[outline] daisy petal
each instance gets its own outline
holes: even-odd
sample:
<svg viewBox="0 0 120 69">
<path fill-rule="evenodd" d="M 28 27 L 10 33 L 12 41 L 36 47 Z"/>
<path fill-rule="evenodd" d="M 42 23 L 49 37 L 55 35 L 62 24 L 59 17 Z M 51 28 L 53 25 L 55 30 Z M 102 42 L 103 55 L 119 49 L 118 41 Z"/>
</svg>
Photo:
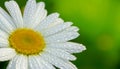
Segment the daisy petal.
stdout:
<svg viewBox="0 0 120 69">
<path fill-rule="evenodd" d="M 50 36 L 49 37 L 45 37 L 46 44 L 47 43 L 51 43 L 60 42 L 64 42 L 74 39 L 79 36 L 79 33 L 72 31 L 64 31 Z"/>
<path fill-rule="evenodd" d="M 24 23 L 25 26 L 29 25 L 29 22 L 30 24 L 33 19 L 34 14 L 35 14 L 37 4 L 36 6 L 36 0 L 28 0 L 26 5 L 25 8 L 23 16 L 24 22 Z"/>
<path fill-rule="evenodd" d="M 75 26 L 72 26 L 68 28 L 67 27 L 66 31 L 75 31 L 75 32 L 79 31 L 79 28 Z"/>
<path fill-rule="evenodd" d="M 77 69 L 75 65 L 74 65 L 68 61 L 63 60 L 55 56 L 53 56 L 47 53 L 43 53 L 39 56 L 43 57 L 41 58 L 47 61 L 52 64 L 61 69 Z"/>
<path fill-rule="evenodd" d="M 1 30 L 0 31 L 0 47 L 8 47 L 9 45 L 8 38 L 8 34 Z"/>
<path fill-rule="evenodd" d="M 37 61 L 35 57 L 31 56 L 29 56 L 29 65 L 30 69 L 43 69 L 43 65 L 39 62 L 41 61 Z"/>
<path fill-rule="evenodd" d="M 14 29 L 12 26 L 1 13 L 0 15 L 0 28 L 6 32 L 9 33 Z"/>
<path fill-rule="evenodd" d="M 41 61 L 41 62 L 44 65 L 44 68 L 43 69 L 55 69 L 55 67 L 52 64 L 49 63 L 40 57 L 38 57 L 38 61 Z M 42 61 L 41 60 L 42 60 Z"/>
<path fill-rule="evenodd" d="M 7 69 L 16 69 L 15 66 L 16 65 L 16 61 L 17 61 L 19 56 L 16 55 L 9 63 L 7 67 Z"/>
<path fill-rule="evenodd" d="M 35 64 L 36 67 L 32 67 L 31 69 L 55 69 L 52 65 L 47 62 L 44 61 L 41 57 L 37 56 L 31 56 L 33 57 L 29 57 L 31 58 L 30 61 L 33 60 L 32 62 L 34 63 L 35 62 L 36 62 L 36 66 Z M 32 64 L 33 63 L 31 63 L 31 64 Z M 38 66 L 39 67 L 37 67 L 37 66 Z"/>
<path fill-rule="evenodd" d="M 30 27 L 34 28 L 35 27 L 44 19 L 45 19 L 46 15 L 47 17 L 47 11 L 43 8 L 45 8 L 45 6 L 44 2 L 41 2 L 37 4 L 37 9 L 33 17 L 34 18 L 31 22 Z"/>
<path fill-rule="evenodd" d="M 58 25 L 65 22 L 64 21 L 64 20 L 60 18 L 57 18 L 54 22 L 49 25 L 46 29 L 51 28 Z"/>
<path fill-rule="evenodd" d="M 8 47 L 9 45 L 9 41 L 7 39 L 0 37 L 0 47 Z"/>
<path fill-rule="evenodd" d="M 60 49 L 47 48 L 46 47 L 45 51 L 55 56 L 59 57 L 63 59 L 70 60 L 76 60 L 76 57 L 65 51 Z"/>
<path fill-rule="evenodd" d="M 0 7 L 0 14 L 11 24 L 14 29 L 16 28 L 13 21 L 12 20 L 11 16 L 9 16 L 9 15 L 5 10 Z"/>
<path fill-rule="evenodd" d="M 41 20 L 41 24 L 40 22 L 39 25 L 34 29 L 38 30 L 41 30 L 47 28 L 52 22 L 53 24 L 55 20 L 58 19 L 59 15 L 58 13 L 54 13 L 48 16 L 42 21 Z"/>
<path fill-rule="evenodd" d="M 15 23 L 18 28 L 21 27 L 23 27 L 23 22 L 22 15 L 20 9 L 18 5 L 15 1 L 12 0 L 12 1 L 5 2 L 5 5 L 8 11 L 12 17 Z"/>
<path fill-rule="evenodd" d="M 70 53 L 78 53 L 83 51 L 86 50 L 85 46 L 84 45 L 72 42 L 65 42 L 63 43 L 52 43 L 47 45 L 48 48 L 61 49 L 66 51 Z"/>
<path fill-rule="evenodd" d="M 6 61 L 12 59 L 16 54 L 15 50 L 11 48 L 0 48 L 0 61 Z"/>
<path fill-rule="evenodd" d="M 9 34 L 8 34 L 4 31 L 0 30 L 0 37 L 4 38 L 8 38 Z"/>
<path fill-rule="evenodd" d="M 17 55 L 19 56 L 17 60 L 16 61 L 16 68 L 14 69 L 28 69 L 28 61 L 27 56 L 23 55 Z"/>
<path fill-rule="evenodd" d="M 42 31 L 42 34 L 45 36 L 53 35 L 54 34 L 64 30 L 65 29 L 71 26 L 73 24 L 70 22 L 66 22 L 68 23 L 62 23 L 55 26 Z"/>
</svg>

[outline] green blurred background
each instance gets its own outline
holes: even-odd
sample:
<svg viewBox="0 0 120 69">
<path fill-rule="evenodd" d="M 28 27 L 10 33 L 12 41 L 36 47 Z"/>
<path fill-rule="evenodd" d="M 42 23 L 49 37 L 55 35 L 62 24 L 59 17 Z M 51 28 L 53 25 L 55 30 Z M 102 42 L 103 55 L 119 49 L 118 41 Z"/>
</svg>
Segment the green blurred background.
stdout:
<svg viewBox="0 0 120 69">
<path fill-rule="evenodd" d="M 80 32 L 81 36 L 73 41 L 84 44 L 87 48 L 87 50 L 81 53 L 78 54 L 74 54 L 76 55 L 78 59 L 77 60 L 73 62 L 78 68 L 79 69 L 120 69 L 120 54 L 119 56 L 120 48 L 120 10 L 120 0 L 37 0 L 37 2 L 44 1 L 46 4 L 46 9 L 48 10 L 48 14 L 55 12 L 56 12 L 60 13 L 60 17 L 64 19 L 66 21 L 71 21 L 77 26 L 80 28 Z M 27 0 L 16 0 L 20 6 L 21 9 L 23 9 Z M 0 69 L 5 69 L 6 65 L 7 67 L 8 62 L 0 62 Z M 5 8 L 4 5 L 5 0 L 0 0 L 0 6 L 4 8 Z"/>
</svg>

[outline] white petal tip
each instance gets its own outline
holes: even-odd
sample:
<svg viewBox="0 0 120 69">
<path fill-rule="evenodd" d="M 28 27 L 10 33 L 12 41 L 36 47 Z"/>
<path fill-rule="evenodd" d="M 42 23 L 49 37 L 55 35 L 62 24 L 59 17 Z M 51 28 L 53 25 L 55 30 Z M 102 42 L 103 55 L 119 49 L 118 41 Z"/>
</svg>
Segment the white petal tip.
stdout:
<svg viewBox="0 0 120 69">
<path fill-rule="evenodd" d="M 60 14 L 56 12 L 52 15 L 54 15 L 58 17 Z"/>
<path fill-rule="evenodd" d="M 38 5 L 44 7 L 45 7 L 45 3 L 43 2 L 39 2 Z"/>
<path fill-rule="evenodd" d="M 71 25 L 74 23 L 72 22 L 66 22 L 64 23 L 69 23 Z"/>
<path fill-rule="evenodd" d="M 40 4 L 45 5 L 45 3 L 43 2 L 39 2 Z"/>
<path fill-rule="evenodd" d="M 17 3 L 13 0 L 9 0 L 11 1 L 6 1 L 5 4 L 5 6 L 9 6 L 10 3 Z"/>
<path fill-rule="evenodd" d="M 82 51 L 86 50 L 86 47 L 82 44 L 80 44 L 80 48 Z"/>
</svg>

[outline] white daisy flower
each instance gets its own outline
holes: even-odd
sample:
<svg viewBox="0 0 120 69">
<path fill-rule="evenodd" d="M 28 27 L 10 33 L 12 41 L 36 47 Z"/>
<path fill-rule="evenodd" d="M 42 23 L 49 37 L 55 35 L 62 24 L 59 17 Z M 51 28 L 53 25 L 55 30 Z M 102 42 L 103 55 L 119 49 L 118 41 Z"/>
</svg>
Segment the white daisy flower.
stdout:
<svg viewBox="0 0 120 69">
<path fill-rule="evenodd" d="M 19 7 L 17 3 L 13 0 L 5 2 L 5 6 L 7 9 L 9 13 L 9 14 L 1 8 L 0 9 L 0 61 L 6 61 L 10 60 L 9 65 L 8 63 L 7 69 L 56 69 L 56 67 L 62 69 L 77 69 L 77 67 L 69 61 L 76 60 L 76 57 L 73 55 L 71 54 L 81 52 L 87 48 L 81 44 L 80 44 L 68 41 L 77 38 L 79 35 L 78 30 L 80 30 L 76 27 L 74 26 L 70 26 L 73 24 L 70 22 L 65 22 L 60 18 L 58 13 L 54 13 L 47 16 L 47 12 L 45 9 L 45 4 L 42 2 L 38 3 L 37 4 L 35 0 L 28 0 L 24 10 L 23 17 L 22 15 Z"/>
</svg>

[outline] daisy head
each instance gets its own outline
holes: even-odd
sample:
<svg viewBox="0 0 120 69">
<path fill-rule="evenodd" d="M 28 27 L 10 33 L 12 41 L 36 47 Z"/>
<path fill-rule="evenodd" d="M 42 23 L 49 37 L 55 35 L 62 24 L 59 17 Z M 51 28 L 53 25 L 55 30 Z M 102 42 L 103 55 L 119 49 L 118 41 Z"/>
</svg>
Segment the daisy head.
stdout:
<svg viewBox="0 0 120 69">
<path fill-rule="evenodd" d="M 44 2 L 35 3 L 37 2 L 34 0 L 28 0 L 24 9 L 23 16 L 17 3 L 13 0 L 5 2 L 5 6 L 9 13 L 7 13 L 4 9 L 0 8 L 0 61 L 6 61 L 10 60 L 9 65 L 8 63 L 7 69 L 56 69 L 56 67 L 62 69 L 77 69 L 77 67 L 69 61 L 76 60 L 76 57 L 73 55 L 71 54 L 81 52 L 86 49 L 82 44 L 71 42 L 70 40 L 77 38 L 79 35 L 78 31 L 79 29 L 78 27 L 74 26 L 72 26 L 72 22 L 65 22 L 60 18 L 58 13 L 53 13 L 47 16 L 47 11 L 46 11 Z"/>
</svg>

